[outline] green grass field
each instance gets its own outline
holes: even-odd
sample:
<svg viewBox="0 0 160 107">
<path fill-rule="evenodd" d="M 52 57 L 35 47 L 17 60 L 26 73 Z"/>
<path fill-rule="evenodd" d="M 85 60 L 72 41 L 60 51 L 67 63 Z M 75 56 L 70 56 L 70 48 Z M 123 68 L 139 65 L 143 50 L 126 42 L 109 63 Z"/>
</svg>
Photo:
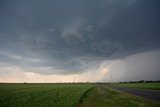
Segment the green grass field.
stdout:
<svg viewBox="0 0 160 107">
<path fill-rule="evenodd" d="M 87 90 L 88 90 L 93 87 L 89 84 L 0 84 L 0 107 L 73 107 L 77 106 L 81 99 L 83 97 Z"/>
<path fill-rule="evenodd" d="M 111 85 L 115 85 L 121 87 L 135 88 L 140 89 L 149 89 L 160 90 L 160 83 L 116 83 Z"/>
<path fill-rule="evenodd" d="M 89 84 L 85 83 L 81 84 L 63 84 L 65 83 L 57 84 L 49 84 L 45 83 L 47 84 L 0 84 L 0 107 L 160 107 L 160 103 L 158 102 L 153 101 L 144 99 L 139 97 L 133 96 L 129 94 L 117 91 L 109 87 L 108 84 Z"/>
</svg>

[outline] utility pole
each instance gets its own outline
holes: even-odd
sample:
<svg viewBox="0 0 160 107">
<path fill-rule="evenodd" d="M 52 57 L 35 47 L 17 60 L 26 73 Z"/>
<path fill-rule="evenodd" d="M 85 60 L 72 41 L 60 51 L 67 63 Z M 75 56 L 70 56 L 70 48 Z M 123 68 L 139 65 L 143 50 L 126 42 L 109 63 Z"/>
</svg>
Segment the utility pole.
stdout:
<svg viewBox="0 0 160 107">
<path fill-rule="evenodd" d="M 75 75 L 74 77 L 74 84 L 75 82 Z"/>
<path fill-rule="evenodd" d="M 111 81 L 112 83 L 112 75 L 110 75 Z"/>
</svg>

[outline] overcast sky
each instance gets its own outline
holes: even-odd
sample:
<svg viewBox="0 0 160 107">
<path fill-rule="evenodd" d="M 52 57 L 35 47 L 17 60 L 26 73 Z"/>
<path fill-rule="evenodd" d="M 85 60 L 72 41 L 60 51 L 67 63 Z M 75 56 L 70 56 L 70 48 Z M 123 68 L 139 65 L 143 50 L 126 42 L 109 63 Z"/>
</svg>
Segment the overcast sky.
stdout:
<svg viewBox="0 0 160 107">
<path fill-rule="evenodd" d="M 116 81 L 149 80 L 160 80 L 160 0 L 0 0 L 0 82 L 25 82 L 23 81 L 31 82 L 72 82 L 74 77 L 76 77 L 76 81 L 107 81 L 105 82 Z"/>
</svg>

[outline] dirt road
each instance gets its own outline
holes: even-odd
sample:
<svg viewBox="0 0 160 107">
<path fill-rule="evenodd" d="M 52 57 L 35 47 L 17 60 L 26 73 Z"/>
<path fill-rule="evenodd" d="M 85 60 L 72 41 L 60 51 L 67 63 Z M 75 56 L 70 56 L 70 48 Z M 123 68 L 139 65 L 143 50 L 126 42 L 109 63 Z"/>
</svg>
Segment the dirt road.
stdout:
<svg viewBox="0 0 160 107">
<path fill-rule="evenodd" d="M 113 87 L 114 89 L 125 92 L 138 96 L 146 98 L 157 101 L 160 101 L 160 90 L 145 90 L 137 89 L 122 87 Z"/>
</svg>

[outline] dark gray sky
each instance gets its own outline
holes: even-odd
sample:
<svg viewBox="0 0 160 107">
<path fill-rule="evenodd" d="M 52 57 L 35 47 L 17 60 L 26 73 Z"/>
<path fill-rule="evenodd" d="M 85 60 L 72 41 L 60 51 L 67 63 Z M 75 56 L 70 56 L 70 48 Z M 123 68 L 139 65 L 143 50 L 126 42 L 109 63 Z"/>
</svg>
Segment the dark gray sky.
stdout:
<svg viewBox="0 0 160 107">
<path fill-rule="evenodd" d="M 160 52 L 159 54 L 160 46 L 160 0 L 0 0 L 0 67 L 16 67 L 20 69 L 24 72 L 34 72 L 42 75 L 55 74 L 67 75 L 76 73 L 81 74 L 92 70 L 95 74 L 94 70 L 99 70 L 101 66 L 108 61 L 108 63 L 116 62 L 115 67 L 109 72 L 116 72 L 115 75 L 119 70 L 124 72 L 124 69 L 117 67 L 116 64 L 120 65 L 123 64 L 115 61 L 120 60 L 124 62 L 123 63 L 129 60 L 130 63 L 125 64 L 125 72 L 121 78 L 117 77 L 117 81 L 122 80 L 129 75 L 137 79 L 143 78 L 142 76 L 137 77 L 137 74 L 144 75 L 143 72 L 151 72 L 153 73 L 152 79 L 158 79 L 157 74 L 160 74 Z M 133 61 L 137 62 L 142 62 L 136 70 Z M 5 70 L 0 68 L 0 76 L 5 75 Z M 142 53 L 144 58 L 139 61 L 139 57 Z M 146 73 L 145 78 L 148 77 L 149 73 Z M 154 66 L 150 66 L 153 64 L 154 62 Z"/>
</svg>

